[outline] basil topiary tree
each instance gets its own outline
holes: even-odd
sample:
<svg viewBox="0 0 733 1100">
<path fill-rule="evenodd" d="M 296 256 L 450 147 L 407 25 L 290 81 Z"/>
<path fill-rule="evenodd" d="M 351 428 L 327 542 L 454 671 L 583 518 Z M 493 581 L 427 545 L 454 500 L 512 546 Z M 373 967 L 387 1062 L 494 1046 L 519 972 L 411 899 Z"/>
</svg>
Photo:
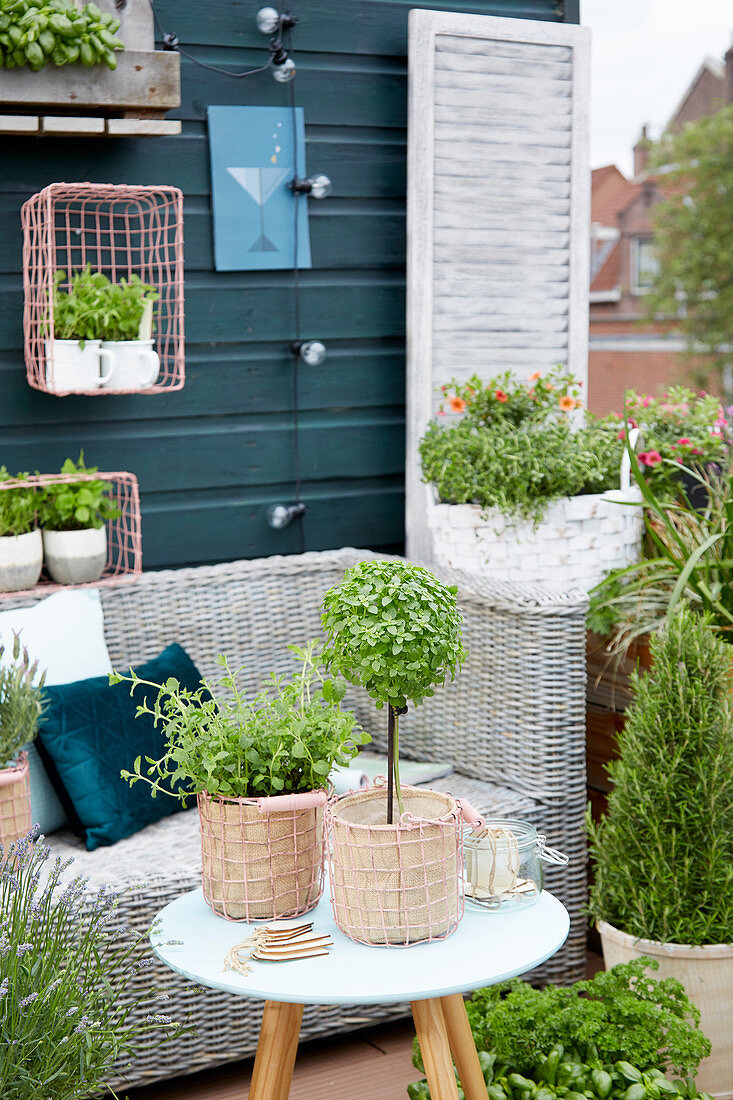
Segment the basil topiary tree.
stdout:
<svg viewBox="0 0 733 1100">
<path fill-rule="evenodd" d="M 379 708 L 388 707 L 388 755 L 387 822 L 393 821 L 393 791 L 396 784 L 400 813 L 404 810 L 399 779 L 398 732 L 399 716 L 406 712 L 408 700 L 417 706 L 449 677 L 453 680 L 466 655 L 461 642 L 462 617 L 457 607 L 457 588 L 445 585 L 424 568 L 403 561 L 364 561 L 347 571 L 342 581 L 324 595 L 322 621 L 328 639 L 322 658 L 332 671 L 353 684 L 364 687 Z"/>
</svg>

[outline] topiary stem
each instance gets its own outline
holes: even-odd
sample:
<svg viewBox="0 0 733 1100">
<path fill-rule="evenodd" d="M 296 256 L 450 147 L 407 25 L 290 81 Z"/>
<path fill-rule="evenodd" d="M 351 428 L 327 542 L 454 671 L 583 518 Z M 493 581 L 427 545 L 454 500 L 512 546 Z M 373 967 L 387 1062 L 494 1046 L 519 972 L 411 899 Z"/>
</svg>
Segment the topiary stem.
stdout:
<svg viewBox="0 0 733 1100">
<path fill-rule="evenodd" d="M 394 715 L 393 738 L 393 766 L 394 776 L 400 815 L 401 816 L 405 811 L 401 788 L 399 765 L 399 712 L 395 711 Z"/>
</svg>

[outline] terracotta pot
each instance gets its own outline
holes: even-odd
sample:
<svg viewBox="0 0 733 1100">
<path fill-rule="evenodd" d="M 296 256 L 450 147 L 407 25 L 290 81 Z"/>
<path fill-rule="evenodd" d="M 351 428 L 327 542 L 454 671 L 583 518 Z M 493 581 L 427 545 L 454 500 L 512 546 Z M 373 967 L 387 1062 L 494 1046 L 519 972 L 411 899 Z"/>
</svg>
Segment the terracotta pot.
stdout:
<svg viewBox="0 0 733 1100">
<path fill-rule="evenodd" d="M 606 968 L 644 956 L 649 956 L 659 961 L 659 970 L 655 973 L 658 978 L 674 977 L 682 983 L 689 997 L 701 1012 L 701 1030 L 712 1042 L 712 1055 L 702 1062 L 696 1084 L 699 1090 L 710 1093 L 720 1100 L 733 1100 L 733 965 L 733 944 L 722 944 L 697 947 L 635 938 L 600 920 L 598 924 Z"/>
<path fill-rule="evenodd" d="M 39 581 L 43 560 L 43 548 L 41 531 L 37 529 L 20 535 L 0 537 L 0 592 L 13 592 L 32 588 Z"/>
<path fill-rule="evenodd" d="M 106 527 L 67 531 L 43 529 L 43 543 L 45 562 L 49 573 L 53 580 L 61 584 L 81 584 L 97 581 L 102 575 L 107 559 L 107 536 Z"/>
<path fill-rule="evenodd" d="M 27 753 L 22 752 L 16 762 L 10 766 L 0 769 L 0 842 L 5 848 L 29 832 L 31 827 L 30 784 L 30 772 Z"/>
<path fill-rule="evenodd" d="M 198 799 L 202 849 L 202 886 L 205 900 L 214 911 L 230 920 L 247 921 L 293 917 L 308 911 L 317 904 L 323 890 L 323 809 L 328 797 L 324 789 L 300 794 L 250 799 L 246 798 L 231 799 L 200 793 Z"/>
</svg>

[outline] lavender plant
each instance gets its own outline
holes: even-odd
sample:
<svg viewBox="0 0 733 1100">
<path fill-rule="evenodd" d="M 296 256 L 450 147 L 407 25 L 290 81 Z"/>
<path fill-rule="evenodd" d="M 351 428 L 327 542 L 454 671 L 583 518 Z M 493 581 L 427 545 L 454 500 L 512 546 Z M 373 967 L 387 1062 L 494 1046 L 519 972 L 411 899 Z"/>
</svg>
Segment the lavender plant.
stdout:
<svg viewBox="0 0 733 1100">
<path fill-rule="evenodd" d="M 34 740 L 36 736 L 39 719 L 43 711 L 43 689 L 46 675 L 45 670 L 36 684 L 35 680 L 38 670 L 38 660 L 31 664 L 27 649 L 21 646 L 17 633 L 14 638 L 12 653 L 12 662 L 4 662 L 5 647 L 0 644 L 0 770 L 11 765 L 22 746 Z"/>
<path fill-rule="evenodd" d="M 109 1081 L 119 1075 L 115 1065 L 133 1054 L 141 1041 L 155 1034 L 160 1043 L 178 1033 L 183 1026 L 157 1010 L 164 995 L 149 985 L 138 993 L 139 973 L 153 964 L 147 935 L 117 928 L 118 895 L 103 886 L 90 901 L 85 878 L 67 875 L 72 860 L 50 862 L 50 848 L 42 841 L 31 843 L 38 826 L 4 853 L 0 845 L 0 1096 L 5 1100 L 77 1100 L 109 1087 Z"/>
</svg>

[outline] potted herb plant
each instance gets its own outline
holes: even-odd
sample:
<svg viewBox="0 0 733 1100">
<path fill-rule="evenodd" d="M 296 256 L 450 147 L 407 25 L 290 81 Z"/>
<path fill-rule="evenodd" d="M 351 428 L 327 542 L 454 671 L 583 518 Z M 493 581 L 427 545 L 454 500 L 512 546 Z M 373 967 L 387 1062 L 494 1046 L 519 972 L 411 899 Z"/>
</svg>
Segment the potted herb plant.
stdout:
<svg viewBox="0 0 733 1100">
<path fill-rule="evenodd" d="M 118 282 L 109 284 L 107 291 L 107 308 L 103 324 L 101 349 L 114 355 L 112 371 L 101 383 L 105 388 L 138 390 L 150 388 L 156 381 L 160 368 L 160 359 L 153 347 L 153 304 L 160 297 L 153 286 L 143 283 L 138 275 L 134 274 L 129 279 L 121 278 Z"/>
<path fill-rule="evenodd" d="M 89 476 L 97 473 L 99 467 L 86 467 L 82 450 L 77 463 L 70 458 L 66 459 L 60 470 L 65 480 L 44 485 L 38 509 L 42 531 L 45 563 L 52 580 L 64 584 L 77 584 L 94 582 L 102 576 L 107 559 L 107 540 L 106 521 L 119 517 L 120 511 L 110 498 L 109 482 Z M 84 475 L 80 480 L 75 481 L 75 475 Z"/>
<path fill-rule="evenodd" d="M 680 1100 L 707 1099 L 693 1083 L 700 1061 L 710 1050 L 710 1044 L 699 1027 L 699 1010 L 691 1003 L 680 983 L 672 979 L 655 980 L 647 971 L 658 969 L 654 960 L 644 959 L 622 964 L 566 988 L 551 986 L 540 990 L 519 979 L 477 991 L 467 1003 L 466 1008 L 490 1100 L 516 1100 L 517 1096 L 546 1100 L 591 1098 L 597 1100 L 659 1100 L 666 1095 Z M 408 1085 L 409 1100 L 430 1100 L 431 1093 L 425 1080 Z M 416 1039 L 413 1062 L 418 1070 L 425 1072 Z M 682 1079 L 669 1080 L 673 1074 Z"/>
<path fill-rule="evenodd" d="M 386 789 L 377 787 L 341 798 L 325 813 L 331 848 L 331 889 L 336 923 L 350 937 L 369 944 L 408 944 L 446 936 L 456 928 L 462 911 L 459 885 L 460 810 L 452 796 L 400 785 L 398 719 L 407 709 L 408 701 L 418 705 L 459 670 L 465 655 L 461 642 L 462 617 L 457 607 L 456 588 L 446 586 L 424 568 L 402 561 L 365 561 L 347 571 L 342 581 L 324 595 L 322 620 L 327 639 L 323 658 L 330 670 L 363 689 L 388 713 L 388 773 Z"/>
<path fill-rule="evenodd" d="M 683 606 L 671 618 L 664 630 L 651 638 L 652 669 L 644 676 L 632 673 L 633 698 L 624 729 L 619 735 L 620 758 L 607 768 L 612 784 L 606 816 L 596 825 L 588 821 L 595 878 L 591 893 L 591 909 L 598 922 L 607 967 L 644 954 L 658 959 L 662 975 L 678 978 L 701 1013 L 701 1026 L 712 1042 L 712 1056 L 701 1064 L 700 1086 L 718 1096 L 730 1096 L 733 1077 L 733 1032 L 729 1026 L 733 1007 L 733 717 L 730 706 L 730 668 L 727 647 L 714 632 L 708 619 Z"/>
<path fill-rule="evenodd" d="M 579 384 L 559 366 L 544 376 L 537 371 L 527 383 L 512 377 L 509 371 L 486 382 L 477 377 L 445 387 L 443 403 L 419 445 L 435 563 L 481 572 L 489 569 L 493 578 L 565 588 L 572 585 L 591 589 L 609 569 L 635 561 L 640 553 L 641 513 L 638 489 L 631 487 L 625 472 L 619 489 L 623 452 L 617 425 L 580 417 Z"/>
<path fill-rule="evenodd" d="M 184 798 L 192 792 L 197 795 L 201 828 L 204 897 L 213 910 L 232 920 L 254 920 L 294 916 L 312 909 L 322 893 L 323 847 L 323 808 L 328 798 L 326 788 L 333 767 L 346 765 L 369 737 L 356 726 L 354 715 L 340 708 L 346 686 L 322 673 L 315 641 L 305 647 L 289 646 L 301 668 L 290 682 L 272 675 L 263 690 L 249 699 L 237 688 L 237 672 L 232 672 L 224 655 L 217 660 L 225 672 L 216 685 L 205 681 L 197 692 L 182 690 L 174 680 L 160 687 L 154 706 L 141 705 L 137 712 L 152 714 L 164 732 L 168 747 L 160 760 L 135 760 L 132 771 L 121 772 L 129 782 L 147 781 L 154 797 L 159 793 Z M 132 671 L 129 675 L 113 674 L 110 682 L 129 681 L 133 693 L 140 680 Z"/>
<path fill-rule="evenodd" d="M 27 474 L 19 473 L 14 480 L 4 466 L 0 466 L 0 592 L 12 592 L 32 588 L 38 581 L 41 571 L 43 558 L 42 535 L 35 522 L 37 494 L 33 486 L 20 486 L 2 489 L 2 483 L 27 478 Z"/>
<path fill-rule="evenodd" d="M 45 673 L 36 681 L 38 662 L 30 663 L 28 652 L 21 644 L 16 634 L 11 655 L 6 653 L 4 647 L 0 644 L 0 843 L 6 847 L 27 833 L 31 826 L 30 787 L 28 754 L 20 750 L 36 738 L 38 721 L 43 709 L 42 700 Z"/>
<path fill-rule="evenodd" d="M 0 986 L 0 1094 L 4 1100 L 26 1100 L 33 1096 L 70 1100 L 106 1093 L 140 1045 L 155 1044 L 156 1048 L 181 1033 L 185 1026 L 159 1010 L 167 995 L 139 973 L 154 961 L 149 937 L 134 930 L 115 928 L 118 895 L 104 887 L 93 892 L 84 877 L 71 878 L 67 863 L 53 860 L 50 848 L 32 832 L 0 854 L 0 911 L 3 915 L 0 949 L 3 962 Z"/>
<path fill-rule="evenodd" d="M 54 273 L 53 297 L 53 315 L 46 324 L 52 325 L 52 332 L 45 344 L 47 388 L 52 392 L 86 391 L 98 388 L 112 376 L 113 356 L 108 350 L 102 351 L 101 346 L 104 319 L 108 301 L 109 281 L 103 273 L 93 272 L 88 265 L 83 271 L 67 273 L 64 269 Z"/>
</svg>

